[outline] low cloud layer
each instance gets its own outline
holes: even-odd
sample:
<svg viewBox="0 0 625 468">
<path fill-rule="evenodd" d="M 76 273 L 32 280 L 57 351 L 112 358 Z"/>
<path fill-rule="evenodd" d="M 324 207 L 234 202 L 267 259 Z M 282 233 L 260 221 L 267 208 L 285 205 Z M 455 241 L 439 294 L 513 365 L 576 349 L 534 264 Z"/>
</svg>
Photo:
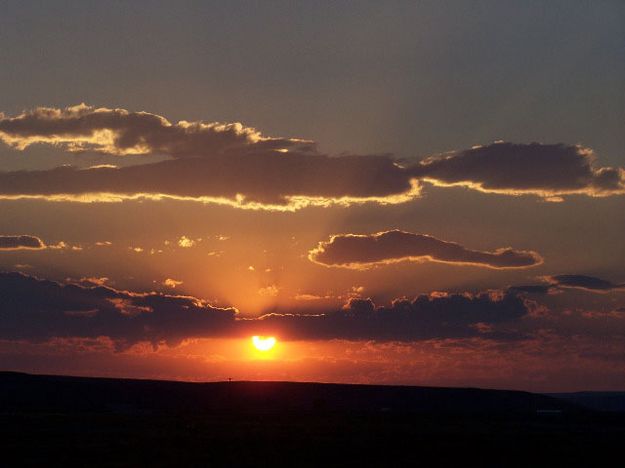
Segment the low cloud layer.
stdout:
<svg viewBox="0 0 625 468">
<path fill-rule="evenodd" d="M 378 307 L 369 299 L 352 298 L 343 309 L 319 315 L 271 314 L 261 317 L 254 326 L 265 333 L 271 332 L 294 339 L 333 339 L 395 341 L 415 341 L 431 339 L 465 338 L 474 337 L 499 340 L 521 340 L 525 335 L 516 331 L 512 325 L 528 313 L 528 308 L 522 299 L 513 294 L 500 295 L 485 293 L 475 295 L 465 294 L 435 295 L 422 295 L 412 300 L 402 299 L 396 300 L 388 307 Z"/>
<path fill-rule="evenodd" d="M 468 295 L 422 295 L 411 301 L 403 299 L 395 301 L 388 307 L 377 307 L 368 299 L 351 299 L 344 308 L 317 315 L 270 314 L 256 318 L 237 318 L 235 309 L 216 308 L 196 298 L 155 293 L 135 293 L 92 284 L 65 284 L 44 280 L 18 273 L 0 273 L 0 339 L 18 341 L 43 342 L 56 338 L 90 338 L 107 337 L 114 341 L 120 350 L 139 342 L 175 345 L 188 338 L 217 337 L 248 337 L 255 334 L 274 334 L 283 339 L 302 339 L 311 340 L 334 339 L 390 341 L 408 341 L 428 339 L 473 336 L 492 339 L 519 339 L 522 335 L 505 327 L 526 315 L 528 310 L 523 300 L 512 293 Z"/>
<path fill-rule="evenodd" d="M 493 252 L 470 250 L 457 243 L 443 241 L 427 235 L 417 234 L 396 230 L 367 235 L 344 234 L 331 236 L 329 241 L 322 242 L 309 253 L 309 260 L 324 265 L 360 269 L 403 261 L 432 261 L 463 265 L 469 265 L 499 269 L 532 267 L 542 263 L 542 259 L 538 253 L 531 251 L 524 251 L 507 248 L 498 249 Z"/>
<path fill-rule="evenodd" d="M 378 306 L 369 298 L 351 298 L 344 306 L 313 314 L 302 313 L 296 314 L 273 313 L 253 318 L 240 316 L 234 308 L 217 308 L 198 298 L 152 292 L 142 293 L 123 291 L 107 286 L 101 281 L 81 281 L 77 283 L 61 283 L 40 279 L 20 273 L 0 273 L 0 340 L 45 343 L 58 339 L 91 339 L 108 338 L 120 352 L 138 343 L 175 347 L 189 338 L 248 338 L 253 335 L 275 335 L 281 340 L 369 340 L 379 342 L 414 342 L 426 340 L 477 339 L 506 343 L 555 337 L 583 337 L 607 340 L 621 340 L 625 334 L 625 314 L 622 308 L 614 308 L 607 304 L 603 309 L 566 311 L 551 309 L 527 298 L 520 290 L 491 291 L 474 294 L 442 293 L 423 294 L 411 300 L 404 298 L 393 300 L 389 306 Z"/>
<path fill-rule="evenodd" d="M 567 195 L 611 196 L 625 193 L 625 174 L 622 168 L 597 167 L 592 150 L 579 146 L 499 143 L 446 154 L 421 161 L 409 160 L 400 162 L 388 156 L 364 156 L 352 155 L 332 157 L 318 152 L 314 142 L 292 138 L 266 137 L 254 129 L 236 123 L 224 124 L 212 122 L 171 122 L 159 115 L 122 109 L 94 108 L 83 104 L 65 109 L 37 108 L 14 117 L 0 115 L 0 140 L 18 150 L 23 150 L 34 144 L 51 144 L 71 152 L 93 151 L 118 156 L 137 154 L 169 156 L 168 160 L 121 168 L 108 165 L 87 169 L 64 167 L 49 170 L 0 172 L 0 199 L 39 198 L 49 200 L 90 202 L 172 198 L 230 205 L 235 207 L 277 210 L 293 210 L 309 206 L 347 205 L 366 202 L 389 204 L 405 202 L 418 197 L 423 181 L 442 187 L 458 185 L 485 192 L 510 195 L 529 194 L 556 201 Z"/>
<path fill-rule="evenodd" d="M 595 163 L 596 158 L 592 150 L 577 145 L 551 144 L 528 144 L 497 143 L 426 159 L 413 169 L 413 175 L 439 186 L 455 185 L 464 186 L 487 193 L 513 194 L 532 194 L 547 198 L 553 198 L 573 194 L 583 194 L 593 196 L 607 196 L 625 193 L 625 172 L 623 168 L 597 167 Z"/>
<path fill-rule="evenodd" d="M 0 251 L 7 250 L 35 250 L 44 249 L 45 245 L 41 239 L 35 236 L 27 235 L 0 235 Z"/>
</svg>

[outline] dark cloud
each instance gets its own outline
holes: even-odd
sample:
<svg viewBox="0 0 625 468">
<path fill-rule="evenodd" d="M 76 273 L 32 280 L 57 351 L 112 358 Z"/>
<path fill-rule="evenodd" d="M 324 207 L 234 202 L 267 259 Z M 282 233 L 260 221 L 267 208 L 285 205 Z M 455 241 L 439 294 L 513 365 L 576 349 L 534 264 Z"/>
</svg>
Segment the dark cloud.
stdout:
<svg viewBox="0 0 625 468">
<path fill-rule="evenodd" d="M 69 151 L 97 151 L 113 155 L 142 154 L 172 156 L 171 160 L 121 168 L 104 166 L 87 169 L 62 167 L 51 170 L 5 172 L 0 174 L 0 196 L 7 198 L 33 197 L 62 200 L 87 201 L 108 201 L 132 198 L 182 198 L 254 208 L 293 209 L 309 205 L 324 205 L 377 199 L 391 203 L 396 196 L 405 201 L 418 193 L 412 183 L 410 175 L 390 158 L 383 156 L 346 156 L 333 158 L 317 153 L 312 142 L 295 139 L 265 137 L 255 130 L 237 123 L 229 124 L 198 122 L 180 122 L 173 124 L 158 115 L 121 109 L 95 108 L 82 105 L 64 109 L 38 108 L 15 117 L 0 119 L 0 139 L 17 149 L 24 149 L 34 143 L 45 143 L 63 147 Z"/>
<path fill-rule="evenodd" d="M 35 236 L 27 235 L 0 235 L 0 251 L 5 250 L 19 250 L 26 249 L 33 250 L 44 249 L 45 245 L 41 239 Z"/>
<path fill-rule="evenodd" d="M 411 301 L 405 299 L 395 300 L 390 307 L 378 307 L 369 299 L 351 299 L 342 310 L 320 315 L 290 315 L 272 314 L 264 316 L 255 325 L 256 329 L 262 325 L 264 330 L 294 339 L 338 339 L 392 341 L 414 341 L 432 339 L 461 338 L 477 337 L 502 340 L 520 339 L 526 335 L 517 332 L 512 325 L 528 313 L 527 307 L 522 299 L 512 293 L 498 294 L 481 293 L 476 295 L 462 294 L 438 295 L 421 295 Z"/>
<path fill-rule="evenodd" d="M 534 294 L 547 294 L 551 290 L 552 286 L 548 285 L 516 285 L 509 288 L 510 291 L 515 292 Z"/>
<path fill-rule="evenodd" d="M 567 274 L 561 275 L 545 276 L 541 278 L 546 284 L 511 286 L 509 291 L 534 294 L 545 294 L 563 289 L 577 289 L 586 291 L 603 293 L 613 291 L 625 290 L 625 283 L 614 283 L 608 280 L 590 276 L 575 274 Z"/>
<path fill-rule="evenodd" d="M 39 279 L 19 273 L 0 273 L 0 340 L 40 343 L 58 339 L 91 339 L 108 338 L 119 351 L 141 342 L 174 346 L 186 339 L 218 337 L 227 338 L 247 338 L 256 334 L 277 336 L 284 340 L 368 340 L 380 342 L 413 342 L 427 340 L 478 338 L 502 343 L 546 336 L 622 337 L 625 329 L 625 315 L 622 309 L 578 310 L 566 313 L 558 309 L 551 309 L 530 300 L 513 290 L 458 294 L 436 293 L 421 295 L 412 300 L 397 299 L 387 306 L 378 306 L 369 298 L 353 298 L 343 307 L 316 314 L 289 314 L 273 313 L 257 317 L 240 317 L 233 308 L 217 308 L 195 297 L 123 291 L 91 282 L 65 284 Z"/>
<path fill-rule="evenodd" d="M 417 234 L 396 230 L 367 235 L 344 234 L 331 236 L 329 241 L 319 243 L 318 247 L 309 252 L 309 259 L 322 265 L 355 268 L 366 268 L 378 264 L 386 264 L 405 260 L 422 261 L 430 261 L 479 266 L 499 269 L 512 268 L 525 268 L 535 266 L 542 263 L 542 258 L 536 252 L 515 250 L 510 248 L 499 249 L 492 252 L 471 250 L 456 243 L 443 241 L 427 235 Z"/>
<path fill-rule="evenodd" d="M 511 293 L 467 295 L 422 295 L 413 300 L 397 300 L 388 307 L 376 307 L 369 299 L 352 299 L 343 309 L 317 315 L 299 315 L 271 314 L 256 318 L 238 318 L 234 309 L 215 308 L 197 298 L 153 293 L 134 293 L 96 285 L 65 284 L 39 279 L 19 273 L 0 273 L 0 339 L 44 342 L 54 338 L 88 338 L 109 337 L 120 350 L 139 342 L 175 345 L 187 338 L 212 337 L 246 337 L 256 334 L 275 334 L 283 339 L 334 339 L 392 341 L 406 341 L 441 338 L 478 336 L 493 339 L 518 339 L 521 335 L 506 327 L 527 314 L 527 307 L 522 299 Z"/>
<path fill-rule="evenodd" d="M 223 124 L 218 122 L 191 122 L 183 121 L 173 124 L 161 116 L 144 112 L 130 112 L 124 109 L 97 108 L 83 104 L 63 109 L 40 107 L 11 118 L 0 115 L 0 140 L 13 147 L 22 150 L 32 144 L 43 143 L 61 146 L 70 152 L 93 151 L 115 155 L 142 154 L 161 154 L 177 157 L 214 156 L 230 149 L 291 149 L 308 150 L 312 148 L 312 142 L 295 139 L 265 137 L 254 129 L 238 123 Z"/>
<path fill-rule="evenodd" d="M 183 339 L 199 336 L 213 336 L 223 334 L 233 321 L 236 310 L 215 308 L 195 298 L 152 293 L 142 294 L 120 291 L 104 286 L 87 287 L 75 284 L 62 284 L 16 273 L 0 273 L 0 338 L 10 340 L 43 341 L 58 337 L 73 337 L 96 338 L 102 336 L 111 338 L 120 349 L 138 342 L 177 344 Z"/>
<path fill-rule="evenodd" d="M 437 185 L 461 185 L 485 192 L 508 194 L 533 194 L 548 198 L 571 194 L 584 194 L 594 196 L 604 196 L 625 193 L 625 171 L 621 168 L 595 167 L 595 157 L 592 150 L 579 146 L 572 146 L 561 144 L 528 144 L 496 143 L 427 159 L 412 168 L 413 174 L 420 179 L 426 179 Z"/>
<path fill-rule="evenodd" d="M 142 154 L 171 156 L 171 160 L 121 168 L 107 166 L 85 169 L 67 167 L 38 171 L 0 172 L 0 197 L 7 198 L 31 197 L 58 200 L 89 201 L 113 201 L 137 198 L 181 198 L 251 208 L 295 209 L 310 205 L 346 204 L 371 200 L 389 203 L 404 201 L 417 195 L 418 191 L 409 174 L 387 156 L 346 156 L 333 158 L 317 153 L 312 142 L 297 139 L 265 137 L 255 130 L 237 123 L 229 124 L 183 121 L 173 124 L 158 115 L 121 109 L 96 108 L 80 105 L 64 109 L 39 108 L 11 118 L 0 115 L 0 139 L 15 148 L 23 150 L 32 144 L 43 143 L 60 146 L 71 152 L 91 150 L 113 155 Z"/>
<path fill-rule="evenodd" d="M 381 156 L 353 156 L 335 157 L 297 153 L 284 154 L 266 151 L 252 154 L 229 153 L 211 158 L 185 158 L 119 168 L 104 167 L 85 169 L 62 167 L 51 170 L 0 172 L 0 197 L 40 197 L 56 199 L 91 200 L 111 200 L 138 197 L 157 198 L 161 197 L 186 198 L 245 207 L 292 209 L 309 205 L 347 204 L 357 201 L 377 200 L 383 203 L 394 203 L 406 200 L 419 194 L 405 171 L 389 158 Z"/>
<path fill-rule="evenodd" d="M 606 292 L 614 290 L 621 290 L 625 289 L 625 284 L 617 284 L 610 281 L 590 276 L 580 275 L 557 275 L 545 277 L 545 279 L 552 287 L 581 289 L 599 292 Z"/>
<path fill-rule="evenodd" d="M 139 198 L 182 198 L 246 208 L 287 209 L 373 201 L 384 204 L 405 202 L 419 195 L 419 179 L 439 185 L 462 185 L 486 192 L 509 194 L 530 193 L 554 200 L 567 193 L 603 196 L 625 193 L 623 169 L 595 168 L 592 151 L 578 146 L 499 143 L 427 159 L 418 163 L 409 160 L 401 163 L 388 156 L 347 156 L 331 157 L 318 152 L 313 142 L 301 139 L 265 137 L 254 129 L 235 123 L 226 124 L 182 121 L 175 124 L 158 115 L 121 109 L 95 108 L 83 104 L 65 109 L 37 108 L 14 117 L 0 116 L 0 140 L 20 151 L 33 144 L 49 144 L 62 147 L 71 152 L 94 151 L 112 155 L 144 154 L 169 156 L 170 160 L 122 168 L 106 167 L 79 169 L 65 167 L 42 171 L 21 171 L 0 173 L 0 198 L 22 198 L 26 197 L 78 201 L 109 201 Z"/>
</svg>

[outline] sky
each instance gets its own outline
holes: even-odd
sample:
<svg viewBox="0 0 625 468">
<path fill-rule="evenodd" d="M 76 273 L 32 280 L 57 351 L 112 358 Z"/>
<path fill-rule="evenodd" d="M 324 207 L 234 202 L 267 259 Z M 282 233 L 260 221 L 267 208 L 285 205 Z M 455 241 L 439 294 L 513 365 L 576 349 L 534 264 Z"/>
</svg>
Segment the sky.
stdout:
<svg viewBox="0 0 625 468">
<path fill-rule="evenodd" d="M 447 1 L 405 2 L 1 2 L 0 7 L 0 223 L 0 368 L 27 372 L 208 381 L 256 379 L 509 388 L 536 391 L 623 390 L 625 386 L 625 6 L 621 1 Z M 251 336 L 275 336 L 277 345 L 265 353 L 252 347 Z"/>
</svg>

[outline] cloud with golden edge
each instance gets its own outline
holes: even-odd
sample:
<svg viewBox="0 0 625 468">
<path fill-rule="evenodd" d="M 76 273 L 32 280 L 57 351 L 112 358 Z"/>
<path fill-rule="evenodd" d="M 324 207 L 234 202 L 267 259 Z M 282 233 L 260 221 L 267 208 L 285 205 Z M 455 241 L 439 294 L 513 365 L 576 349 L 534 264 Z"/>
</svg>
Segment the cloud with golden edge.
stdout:
<svg viewBox="0 0 625 468">
<path fill-rule="evenodd" d="M 45 243 L 38 237 L 30 235 L 0 235 L 0 251 L 17 250 L 41 250 L 46 248 Z"/>
<path fill-rule="evenodd" d="M 412 233 L 398 230 L 391 230 L 368 235 L 348 234 L 333 235 L 326 241 L 320 242 L 316 248 L 310 251 L 308 257 L 311 261 L 324 266 L 363 269 L 405 261 L 422 262 L 437 262 L 458 265 L 467 265 L 497 269 L 529 268 L 540 264 L 544 261 L 539 254 L 533 251 L 517 250 L 510 248 L 501 248 L 491 252 L 468 249 L 458 243 L 443 241 L 428 235 Z"/>
<path fill-rule="evenodd" d="M 276 150 L 309 149 L 313 143 L 306 140 L 266 137 L 256 130 L 238 123 L 196 122 L 181 121 L 172 123 L 162 116 L 145 112 L 132 112 L 124 109 L 98 108 L 83 104 L 62 108 L 39 107 L 12 117 L 0 116 L 0 141 L 18 150 L 23 150 L 34 144 L 46 144 L 58 146 L 70 152 L 91 151 L 118 156 L 144 154 L 161 154 L 177 157 L 193 157 L 211 155 L 231 149 L 251 147 Z"/>
<path fill-rule="evenodd" d="M 604 279 L 596 277 L 578 274 L 562 274 L 558 275 L 552 275 L 542 276 L 538 279 L 543 280 L 543 284 L 520 285 L 511 287 L 510 289 L 517 292 L 521 292 L 533 294 L 542 294 L 555 293 L 564 289 L 582 290 L 587 292 L 596 293 L 609 293 L 615 291 L 625 291 L 625 283 L 617 283 Z"/>
<path fill-rule="evenodd" d="M 251 210 L 294 211 L 308 207 L 348 206 L 365 203 L 391 205 L 408 202 L 419 197 L 424 183 L 440 187 L 460 186 L 486 193 L 538 196 L 548 201 L 562 201 L 568 194 L 601 197 L 625 194 L 625 172 L 622 168 L 598 167 L 593 151 L 580 145 L 552 144 L 516 144 L 500 142 L 425 158 L 399 161 L 385 155 L 351 155 L 331 156 L 319 153 L 313 140 L 265 136 L 255 129 L 236 123 L 170 121 L 159 115 L 122 109 L 98 108 L 82 104 L 62 109 L 40 107 L 13 117 L 0 114 L 0 141 L 21 152 L 34 144 L 50 144 L 72 152 L 92 151 L 117 156 L 146 154 L 146 164 L 122 167 L 106 164 L 86 168 L 60 167 L 48 170 L 0 172 L 0 199 L 38 199 L 63 202 L 112 202 L 168 199 L 222 205 Z M 167 156 L 168 160 L 153 162 L 150 155 Z"/>
<path fill-rule="evenodd" d="M 254 154 L 234 153 L 207 158 L 182 158 L 117 168 L 106 167 L 83 169 L 65 166 L 49 170 L 0 172 L 0 199 L 37 199 L 59 202 L 117 202 L 139 200 L 177 200 L 221 205 L 250 210 L 293 211 L 308 207 L 348 206 L 362 203 L 397 204 L 412 200 L 420 196 L 420 184 L 404 169 L 387 156 L 351 156 L 331 157 L 317 154 L 261 152 Z"/>
<path fill-rule="evenodd" d="M 439 187 L 447 187 L 460 186 L 486 193 L 509 195 L 533 195 L 541 197 L 548 201 L 563 201 L 563 196 L 572 195 L 585 195 L 595 197 L 602 197 L 625 194 L 625 172 L 624 168 L 596 167 L 597 158 L 592 149 L 577 145 L 530 143 L 532 144 L 517 144 L 502 142 L 497 142 L 490 145 L 474 147 L 468 150 L 452 152 L 427 158 L 411 168 L 412 174 L 419 179 Z"/>
</svg>

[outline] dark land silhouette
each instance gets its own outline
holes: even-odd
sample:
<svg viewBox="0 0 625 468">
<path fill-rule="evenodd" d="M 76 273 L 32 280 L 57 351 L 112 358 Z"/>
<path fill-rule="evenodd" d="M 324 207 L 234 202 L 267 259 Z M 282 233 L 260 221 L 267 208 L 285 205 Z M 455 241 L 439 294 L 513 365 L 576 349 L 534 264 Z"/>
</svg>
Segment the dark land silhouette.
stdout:
<svg viewBox="0 0 625 468">
<path fill-rule="evenodd" d="M 224 382 L 206 383 L 32 375 L 0 371 L 0 466 L 449 466 L 603 466 L 611 455 L 619 456 L 625 435 L 624 392 L 543 395 L 526 392 L 476 389 L 279 382 Z"/>
</svg>

